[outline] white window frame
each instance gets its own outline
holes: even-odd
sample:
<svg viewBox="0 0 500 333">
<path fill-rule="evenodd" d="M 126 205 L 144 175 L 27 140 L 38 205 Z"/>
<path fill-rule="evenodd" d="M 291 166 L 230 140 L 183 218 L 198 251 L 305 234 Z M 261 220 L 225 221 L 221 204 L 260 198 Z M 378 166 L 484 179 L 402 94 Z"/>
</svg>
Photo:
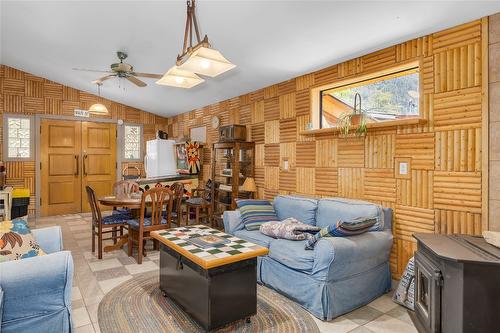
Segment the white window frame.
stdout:
<svg viewBox="0 0 500 333">
<path fill-rule="evenodd" d="M 143 162 L 144 148 L 144 135 L 143 126 L 142 124 L 132 123 L 124 123 L 121 127 L 120 133 L 121 139 L 122 144 L 120 148 L 120 154 L 122 157 L 122 162 Z M 139 147 L 139 157 L 138 159 L 134 159 L 128 158 L 125 156 L 125 128 L 126 126 L 130 126 L 139 127 L 140 144 Z"/>
<path fill-rule="evenodd" d="M 33 116 L 8 113 L 3 115 L 3 161 L 35 161 L 35 122 Z M 30 142 L 29 153 L 29 157 L 8 157 L 8 144 L 9 136 L 8 119 L 10 118 L 29 119 L 30 123 L 30 136 L 29 140 Z"/>
</svg>

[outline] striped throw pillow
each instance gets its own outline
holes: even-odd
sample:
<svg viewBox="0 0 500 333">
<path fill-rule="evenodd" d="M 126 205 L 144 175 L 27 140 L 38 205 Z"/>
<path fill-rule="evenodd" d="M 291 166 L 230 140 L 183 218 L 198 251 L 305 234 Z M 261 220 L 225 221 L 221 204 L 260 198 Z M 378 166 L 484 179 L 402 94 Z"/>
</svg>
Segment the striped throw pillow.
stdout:
<svg viewBox="0 0 500 333">
<path fill-rule="evenodd" d="M 377 223 L 377 218 L 375 217 L 367 218 L 363 217 L 363 218 L 354 219 L 349 221 L 343 221 L 339 220 L 336 224 L 330 225 L 322 229 L 316 234 L 313 237 L 309 238 L 305 246 L 306 250 L 312 250 L 319 239 L 323 237 L 345 237 L 357 235 L 361 234 L 368 231 L 371 227 Z"/>
<path fill-rule="evenodd" d="M 279 221 L 273 206 L 270 202 L 266 200 L 248 199 L 237 199 L 236 203 L 240 211 L 242 222 L 246 230 L 258 230 L 263 223 L 273 221 Z"/>
</svg>

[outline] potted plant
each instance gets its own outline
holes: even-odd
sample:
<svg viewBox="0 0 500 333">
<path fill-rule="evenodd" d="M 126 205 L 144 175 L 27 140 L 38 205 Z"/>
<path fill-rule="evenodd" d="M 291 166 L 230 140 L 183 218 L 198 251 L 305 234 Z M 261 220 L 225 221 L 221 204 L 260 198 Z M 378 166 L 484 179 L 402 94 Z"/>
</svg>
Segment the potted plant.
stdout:
<svg viewBox="0 0 500 333">
<path fill-rule="evenodd" d="M 361 108 L 361 95 L 358 93 L 355 94 L 353 112 L 351 113 L 345 113 L 338 118 L 337 122 L 337 126 L 339 129 L 342 136 L 347 137 L 352 129 L 355 129 L 356 136 L 361 136 L 367 134 L 366 120 L 365 115 Z M 359 104 L 357 103 L 359 99 Z"/>
</svg>

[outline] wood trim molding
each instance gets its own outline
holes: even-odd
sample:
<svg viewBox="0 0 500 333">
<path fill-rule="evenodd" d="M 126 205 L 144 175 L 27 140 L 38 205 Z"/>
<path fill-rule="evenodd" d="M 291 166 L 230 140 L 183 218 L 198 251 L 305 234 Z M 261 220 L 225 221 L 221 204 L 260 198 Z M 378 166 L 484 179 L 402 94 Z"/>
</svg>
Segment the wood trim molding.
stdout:
<svg viewBox="0 0 500 333">
<path fill-rule="evenodd" d="M 482 231 L 489 230 L 489 151 L 489 75 L 489 36 L 488 17 L 481 18 L 482 40 L 481 50 L 482 58 L 481 60 L 482 64 L 482 139 L 481 137 L 482 151 L 481 171 L 482 195 L 482 216 L 481 220 L 482 224 Z"/>
</svg>

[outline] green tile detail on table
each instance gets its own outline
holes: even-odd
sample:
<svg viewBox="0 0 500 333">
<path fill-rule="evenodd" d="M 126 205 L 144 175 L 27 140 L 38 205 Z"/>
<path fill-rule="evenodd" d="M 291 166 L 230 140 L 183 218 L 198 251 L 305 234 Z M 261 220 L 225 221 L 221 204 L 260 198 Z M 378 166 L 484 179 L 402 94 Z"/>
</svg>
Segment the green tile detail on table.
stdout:
<svg viewBox="0 0 500 333">
<path fill-rule="evenodd" d="M 213 249 L 205 251 L 211 254 L 221 253 L 224 252 L 218 249 Z"/>
<path fill-rule="evenodd" d="M 236 245 L 230 245 L 232 248 L 237 249 L 243 248 L 245 247 L 239 244 L 234 244 Z"/>
<path fill-rule="evenodd" d="M 189 252 L 193 253 L 193 254 L 201 252 L 202 252 L 204 251 L 200 248 L 197 248 L 189 250 Z"/>
<path fill-rule="evenodd" d="M 239 254 L 243 252 L 236 250 L 231 250 L 226 252 L 226 253 L 233 255 Z"/>
</svg>

